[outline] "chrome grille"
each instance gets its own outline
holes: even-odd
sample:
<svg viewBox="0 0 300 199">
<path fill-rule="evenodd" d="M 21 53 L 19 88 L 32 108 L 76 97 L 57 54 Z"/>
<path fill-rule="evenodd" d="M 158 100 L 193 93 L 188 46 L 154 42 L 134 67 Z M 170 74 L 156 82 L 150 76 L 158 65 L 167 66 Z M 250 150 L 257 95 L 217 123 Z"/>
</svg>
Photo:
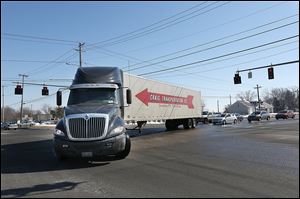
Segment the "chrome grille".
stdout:
<svg viewBox="0 0 300 199">
<path fill-rule="evenodd" d="M 89 118 L 87 119 L 83 117 L 87 115 L 81 115 L 81 117 L 72 117 L 68 118 L 68 132 L 70 136 L 71 139 L 76 140 L 89 140 L 98 139 L 105 136 L 107 130 L 106 125 L 106 117 L 101 117 L 89 116 Z"/>
</svg>

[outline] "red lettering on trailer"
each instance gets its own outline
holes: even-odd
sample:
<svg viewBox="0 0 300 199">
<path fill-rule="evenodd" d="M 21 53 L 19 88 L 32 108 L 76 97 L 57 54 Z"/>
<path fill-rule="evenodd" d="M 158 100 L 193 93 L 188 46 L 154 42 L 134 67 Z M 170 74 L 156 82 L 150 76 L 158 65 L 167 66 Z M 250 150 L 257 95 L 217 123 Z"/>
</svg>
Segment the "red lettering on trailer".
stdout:
<svg viewBox="0 0 300 199">
<path fill-rule="evenodd" d="M 148 106 L 149 103 L 171 104 L 182 105 L 187 105 L 189 109 L 194 109 L 193 100 L 194 97 L 190 95 L 189 94 L 186 98 L 184 97 L 173 96 L 164 94 L 148 92 L 148 88 L 145 89 L 136 95 L 136 97 L 146 105 Z"/>
</svg>

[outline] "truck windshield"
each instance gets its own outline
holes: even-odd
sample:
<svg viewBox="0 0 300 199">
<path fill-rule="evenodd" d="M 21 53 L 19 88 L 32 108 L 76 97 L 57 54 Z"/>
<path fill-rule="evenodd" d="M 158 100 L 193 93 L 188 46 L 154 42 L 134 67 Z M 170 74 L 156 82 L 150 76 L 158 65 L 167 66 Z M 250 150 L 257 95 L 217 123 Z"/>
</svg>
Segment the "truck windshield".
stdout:
<svg viewBox="0 0 300 199">
<path fill-rule="evenodd" d="M 70 92 L 69 100 L 68 101 L 68 105 L 88 104 L 95 104 L 99 105 L 108 104 L 118 104 L 117 94 L 116 89 L 110 88 L 80 88 L 76 89 L 72 89 Z"/>
</svg>

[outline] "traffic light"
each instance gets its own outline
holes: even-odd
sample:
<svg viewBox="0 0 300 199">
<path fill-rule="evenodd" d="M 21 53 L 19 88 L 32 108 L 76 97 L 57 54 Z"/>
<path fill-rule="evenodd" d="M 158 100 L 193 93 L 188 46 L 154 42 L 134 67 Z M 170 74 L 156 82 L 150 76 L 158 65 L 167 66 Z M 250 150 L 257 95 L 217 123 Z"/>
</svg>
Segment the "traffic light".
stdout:
<svg viewBox="0 0 300 199">
<path fill-rule="evenodd" d="M 17 85 L 15 89 L 15 95 L 22 95 L 23 91 L 23 87 L 22 89 L 21 85 Z"/>
<path fill-rule="evenodd" d="M 234 84 L 241 84 L 241 78 L 238 73 L 236 73 L 234 79 Z"/>
<path fill-rule="evenodd" d="M 49 95 L 49 91 L 47 87 L 43 87 L 42 91 L 42 95 Z"/>
<path fill-rule="evenodd" d="M 273 67 L 269 67 L 271 68 L 268 68 L 268 79 L 274 79 L 274 74 Z"/>
<path fill-rule="evenodd" d="M 61 91 L 57 91 L 56 98 L 56 100 L 57 106 L 61 106 L 62 102 L 62 92 Z"/>
</svg>

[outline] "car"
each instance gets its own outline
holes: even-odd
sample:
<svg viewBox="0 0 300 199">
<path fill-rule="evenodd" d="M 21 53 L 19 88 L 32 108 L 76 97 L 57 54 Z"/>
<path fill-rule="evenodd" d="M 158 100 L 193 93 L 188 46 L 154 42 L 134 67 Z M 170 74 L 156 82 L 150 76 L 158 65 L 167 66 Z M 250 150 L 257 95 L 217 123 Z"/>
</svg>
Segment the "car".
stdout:
<svg viewBox="0 0 300 199">
<path fill-rule="evenodd" d="M 278 112 L 275 116 L 275 117 L 277 120 L 281 118 L 284 119 L 292 118 L 293 120 L 295 117 L 295 113 L 291 110 L 285 110 Z"/>
<path fill-rule="evenodd" d="M 14 123 L 4 122 L 5 123 L 1 123 L 1 129 L 8 130 L 12 129 L 16 130 L 18 127 L 18 125 Z"/>
<path fill-rule="evenodd" d="M 243 120 L 243 116 L 238 113 L 233 113 L 237 118 L 237 120 L 241 122 Z"/>
<path fill-rule="evenodd" d="M 264 111 L 256 111 L 252 113 L 248 116 L 248 122 L 251 123 L 251 121 L 259 121 L 265 119 L 265 120 L 269 120 L 270 118 L 270 114 L 268 112 Z"/>
<path fill-rule="evenodd" d="M 214 113 L 209 113 L 207 117 L 209 123 L 212 123 L 212 120 L 216 117 L 221 115 L 221 113 L 217 112 L 212 112 Z"/>
<path fill-rule="evenodd" d="M 238 119 L 237 118 L 234 114 L 226 113 L 224 113 L 220 115 L 213 118 L 212 121 L 213 124 L 223 124 L 223 125 L 231 123 L 230 124 L 234 123 L 232 124 L 235 124 L 236 123 Z"/>
</svg>

